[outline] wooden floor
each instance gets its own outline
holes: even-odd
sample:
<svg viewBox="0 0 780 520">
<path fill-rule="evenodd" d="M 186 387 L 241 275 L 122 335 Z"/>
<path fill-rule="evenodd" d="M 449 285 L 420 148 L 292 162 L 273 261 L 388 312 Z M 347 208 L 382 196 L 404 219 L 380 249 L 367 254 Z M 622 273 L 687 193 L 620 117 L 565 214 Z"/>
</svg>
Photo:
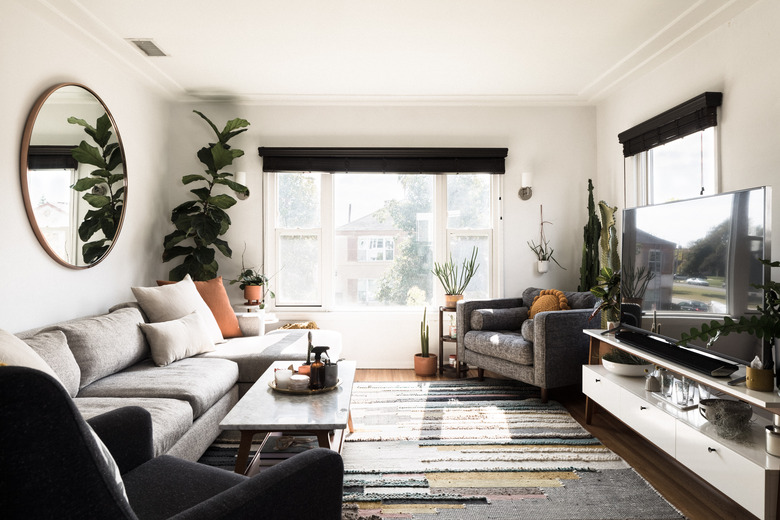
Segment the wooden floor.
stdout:
<svg viewBox="0 0 780 520">
<path fill-rule="evenodd" d="M 686 517 L 692 520 L 730 520 L 755 519 L 756 517 L 701 479 L 607 412 L 597 408 L 591 425 L 584 424 L 585 398 L 577 387 L 550 390 L 550 399 L 560 402 L 580 424 L 629 464 Z M 355 381 L 430 381 L 440 379 L 452 380 L 441 376 L 427 377 L 418 377 L 410 370 L 358 369 Z M 468 377 L 476 377 L 476 370 L 471 370 Z"/>
</svg>

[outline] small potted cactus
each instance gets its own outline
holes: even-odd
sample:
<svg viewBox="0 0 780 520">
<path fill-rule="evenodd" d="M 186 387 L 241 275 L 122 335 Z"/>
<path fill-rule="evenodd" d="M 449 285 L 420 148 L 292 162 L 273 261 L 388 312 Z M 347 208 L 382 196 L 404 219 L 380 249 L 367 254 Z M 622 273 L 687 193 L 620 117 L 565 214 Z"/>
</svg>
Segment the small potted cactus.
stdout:
<svg viewBox="0 0 780 520">
<path fill-rule="evenodd" d="M 420 328 L 421 352 L 415 355 L 414 362 L 414 369 L 417 376 L 432 376 L 436 374 L 437 364 L 437 355 L 429 353 L 429 327 L 427 323 L 427 308 L 425 308 L 423 318 Z"/>
</svg>

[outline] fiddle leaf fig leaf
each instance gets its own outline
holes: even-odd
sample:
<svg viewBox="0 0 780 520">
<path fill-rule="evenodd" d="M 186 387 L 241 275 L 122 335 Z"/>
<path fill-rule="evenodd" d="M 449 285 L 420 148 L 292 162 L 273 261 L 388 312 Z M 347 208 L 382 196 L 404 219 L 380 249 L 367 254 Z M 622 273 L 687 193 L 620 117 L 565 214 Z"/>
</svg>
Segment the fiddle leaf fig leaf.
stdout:
<svg viewBox="0 0 780 520">
<path fill-rule="evenodd" d="M 90 177 L 79 179 L 76 183 L 71 186 L 71 188 L 79 192 L 88 190 L 92 188 L 97 185 L 104 183 L 104 179 L 100 178 Z"/>
<path fill-rule="evenodd" d="M 221 143 L 218 143 L 211 147 L 212 163 L 214 172 L 217 172 L 221 170 L 225 167 L 232 164 L 234 157 L 234 152 L 223 147 Z"/>
<path fill-rule="evenodd" d="M 97 125 L 93 136 L 92 136 L 96 143 L 102 148 L 107 148 L 108 142 L 112 135 L 112 124 L 108 115 L 105 113 L 97 119 Z"/>
<path fill-rule="evenodd" d="M 201 201 L 206 202 L 209 200 L 210 196 L 210 191 L 209 189 L 204 187 L 205 188 L 198 188 L 190 190 L 190 191 L 198 197 Z"/>
<path fill-rule="evenodd" d="M 101 259 L 106 253 L 111 245 L 111 241 L 106 239 L 101 239 L 101 240 L 85 243 L 82 248 L 82 255 L 85 262 L 91 264 Z"/>
<path fill-rule="evenodd" d="M 235 205 L 237 201 L 232 197 L 228 195 L 224 194 L 219 195 L 208 198 L 208 203 L 218 208 L 223 209 L 227 209 Z"/>
<path fill-rule="evenodd" d="M 83 196 L 83 199 L 89 203 L 93 207 L 97 208 L 101 208 L 111 203 L 111 198 L 107 196 L 103 195 L 95 195 L 88 193 Z"/>
<path fill-rule="evenodd" d="M 74 159 L 80 163 L 93 165 L 105 169 L 107 166 L 98 148 L 90 145 L 85 141 L 81 141 L 78 147 L 72 149 L 71 154 Z"/>
<path fill-rule="evenodd" d="M 207 179 L 201 175 L 197 174 L 189 174 L 191 175 L 186 175 L 182 177 L 182 183 L 186 185 L 197 181 L 207 181 Z"/>
<path fill-rule="evenodd" d="M 231 258 L 232 256 L 232 251 L 227 242 L 221 239 L 216 239 L 214 242 L 215 247 L 226 257 Z"/>
<path fill-rule="evenodd" d="M 206 243 L 211 244 L 218 236 L 220 229 L 220 224 L 212 219 L 208 216 L 203 214 L 197 214 L 192 217 L 191 225 L 200 239 L 201 239 Z"/>
</svg>

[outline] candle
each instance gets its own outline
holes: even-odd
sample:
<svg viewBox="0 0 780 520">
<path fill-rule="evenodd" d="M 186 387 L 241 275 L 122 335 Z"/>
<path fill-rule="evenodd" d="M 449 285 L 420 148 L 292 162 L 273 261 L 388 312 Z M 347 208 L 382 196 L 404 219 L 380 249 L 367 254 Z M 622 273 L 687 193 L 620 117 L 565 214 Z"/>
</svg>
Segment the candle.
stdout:
<svg viewBox="0 0 780 520">
<path fill-rule="evenodd" d="M 288 389 L 290 380 L 293 374 L 292 370 L 288 369 L 278 369 L 275 372 L 276 387 L 282 389 Z"/>
</svg>

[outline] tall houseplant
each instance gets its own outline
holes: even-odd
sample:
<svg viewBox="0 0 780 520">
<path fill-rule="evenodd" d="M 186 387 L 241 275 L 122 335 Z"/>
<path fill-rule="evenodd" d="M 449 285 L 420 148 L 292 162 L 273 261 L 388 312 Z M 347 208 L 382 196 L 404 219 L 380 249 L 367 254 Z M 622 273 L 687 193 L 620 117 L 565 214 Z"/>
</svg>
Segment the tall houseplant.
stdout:
<svg viewBox="0 0 780 520">
<path fill-rule="evenodd" d="M 434 262 L 434 268 L 432 271 L 440 281 L 445 291 L 447 307 L 454 307 L 454 302 L 461 298 L 464 292 L 480 265 L 476 263 L 478 248 L 475 246 L 469 259 L 464 259 L 460 268 L 456 266 L 451 254 L 448 261 L 442 264 Z"/>
<path fill-rule="evenodd" d="M 582 261 L 580 269 L 580 281 L 578 287 L 578 291 L 586 291 L 597 284 L 597 279 L 600 267 L 599 260 L 599 240 L 601 232 L 601 224 L 596 213 L 595 205 L 593 195 L 593 185 L 591 179 L 588 179 L 588 219 L 583 231 L 583 242 Z"/>
<path fill-rule="evenodd" d="M 175 258 L 184 256 L 182 263 L 171 270 L 169 274 L 170 279 L 177 281 L 183 279 L 188 273 L 195 280 L 207 280 L 217 277 L 218 267 L 215 254 L 217 250 L 228 258 L 232 257 L 232 251 L 227 242 L 219 237 L 225 234 L 231 223 L 226 210 L 236 204 L 236 199 L 226 193 L 215 194 L 216 185 L 222 185 L 237 193 L 248 195 L 249 191 L 245 186 L 232 180 L 233 174 L 220 171 L 245 153 L 239 149 L 232 149 L 227 143 L 235 136 L 245 131 L 250 122 L 238 118 L 230 120 L 221 131 L 201 112 L 194 110 L 212 129 L 216 135 L 218 142 L 208 144 L 197 152 L 198 159 L 206 166 L 205 175 L 197 174 L 186 175 L 181 179 L 184 185 L 195 183 L 206 183 L 189 191 L 196 196 L 196 200 L 186 201 L 172 210 L 171 220 L 177 229 L 164 238 L 163 262 L 167 262 Z"/>
<path fill-rule="evenodd" d="M 91 264 L 99 260 L 109 249 L 120 225 L 124 203 L 124 171 L 115 172 L 123 163 L 122 152 L 118 142 L 110 143 L 113 128 L 110 118 L 105 113 L 98 118 L 94 127 L 83 119 L 72 117 L 67 118 L 68 123 L 84 126 L 84 132 L 92 138 L 97 147 L 91 145 L 84 140 L 70 151 L 72 156 L 79 163 L 97 166 L 87 177 L 79 179 L 72 187 L 76 192 L 87 192 L 82 197 L 93 209 L 87 211 L 78 229 L 79 238 L 85 242 L 82 247 L 82 256 L 85 264 Z M 102 237 L 87 243 L 97 232 L 102 232 Z M 113 186 L 118 183 L 122 184 L 117 187 Z"/>
</svg>

